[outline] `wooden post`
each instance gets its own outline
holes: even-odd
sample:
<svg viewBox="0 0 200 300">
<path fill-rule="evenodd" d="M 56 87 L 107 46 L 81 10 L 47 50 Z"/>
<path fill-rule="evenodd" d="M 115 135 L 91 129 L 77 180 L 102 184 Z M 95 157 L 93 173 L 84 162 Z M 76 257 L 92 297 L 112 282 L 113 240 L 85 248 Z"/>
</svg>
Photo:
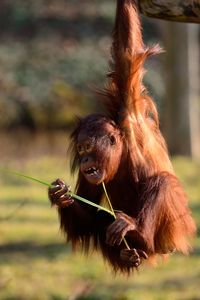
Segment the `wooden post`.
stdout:
<svg viewBox="0 0 200 300">
<path fill-rule="evenodd" d="M 188 77 L 189 83 L 189 110 L 190 130 L 191 150 L 191 154 L 193 158 L 200 158 L 200 40 L 199 42 L 200 31 L 198 26 L 191 23 L 188 27 L 188 63 L 189 79 Z"/>
<path fill-rule="evenodd" d="M 200 82 L 199 69 L 200 64 L 199 57 L 198 26 L 193 24 L 168 23 L 166 26 L 165 40 L 166 58 L 166 66 L 165 70 L 166 78 L 166 92 L 164 112 L 164 133 L 167 139 L 170 151 L 174 154 L 179 154 L 192 156 L 194 158 L 200 157 L 200 125 L 199 121 L 200 117 L 199 80 Z"/>
</svg>

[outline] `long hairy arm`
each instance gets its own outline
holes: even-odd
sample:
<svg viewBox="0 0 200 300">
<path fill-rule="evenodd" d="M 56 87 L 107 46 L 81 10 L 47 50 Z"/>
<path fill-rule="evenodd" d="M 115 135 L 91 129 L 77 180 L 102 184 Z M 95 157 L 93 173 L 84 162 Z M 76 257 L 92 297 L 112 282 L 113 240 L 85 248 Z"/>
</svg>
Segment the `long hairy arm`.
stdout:
<svg viewBox="0 0 200 300">
<path fill-rule="evenodd" d="M 107 97 L 106 103 L 108 112 L 118 122 L 127 117 L 127 114 L 136 114 L 143 109 L 141 106 L 145 102 L 141 100 L 141 96 L 144 92 L 145 89 L 142 83 L 144 72 L 143 64 L 146 58 L 150 55 L 158 53 L 162 50 L 160 48 L 157 44 L 153 47 L 146 47 L 143 42 L 142 37 L 140 20 L 137 5 L 135 0 L 118 0 L 117 5 L 115 21 L 113 32 L 113 40 L 111 50 L 111 70 L 108 76 L 108 83 L 104 93 Z"/>
<path fill-rule="evenodd" d="M 147 242 L 150 251 L 156 253 L 168 253 L 174 250 L 176 250 L 186 254 L 190 250 L 189 240 L 195 233 L 196 227 L 187 204 L 187 199 L 182 187 L 176 176 L 170 174 L 166 172 L 159 174 L 147 179 L 143 186 L 140 197 L 143 207 L 138 218 L 138 224 L 143 237 Z"/>
</svg>

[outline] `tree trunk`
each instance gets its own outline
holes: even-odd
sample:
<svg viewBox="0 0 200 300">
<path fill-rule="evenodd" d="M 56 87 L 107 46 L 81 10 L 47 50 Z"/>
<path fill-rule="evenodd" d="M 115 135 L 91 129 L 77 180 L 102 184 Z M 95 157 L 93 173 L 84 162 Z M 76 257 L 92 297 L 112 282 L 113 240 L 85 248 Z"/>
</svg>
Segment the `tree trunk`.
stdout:
<svg viewBox="0 0 200 300">
<path fill-rule="evenodd" d="M 138 0 L 138 4 L 140 12 L 146 16 L 173 21 L 182 22 L 187 22 L 200 23 L 200 1 L 198 0 Z"/>
<path fill-rule="evenodd" d="M 170 151 L 174 154 L 179 154 L 192 156 L 194 158 L 200 157 L 200 125 L 199 121 L 200 117 L 199 80 L 200 82 L 199 69 L 200 64 L 199 57 L 198 29 L 197 25 L 192 25 L 169 23 L 166 26 L 165 42 L 166 54 L 166 66 L 165 70 L 166 76 L 166 95 L 164 113 L 164 133 L 167 139 Z"/>
</svg>

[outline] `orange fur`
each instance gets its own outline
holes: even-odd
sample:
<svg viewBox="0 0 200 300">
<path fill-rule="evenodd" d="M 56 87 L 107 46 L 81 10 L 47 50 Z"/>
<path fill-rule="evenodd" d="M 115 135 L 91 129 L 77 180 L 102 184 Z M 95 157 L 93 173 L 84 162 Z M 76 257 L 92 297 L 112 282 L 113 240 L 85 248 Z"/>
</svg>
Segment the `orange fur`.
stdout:
<svg viewBox="0 0 200 300">
<path fill-rule="evenodd" d="M 174 173 L 165 142 L 159 129 L 159 123 L 157 109 L 144 86 L 142 80 L 144 73 L 144 63 L 147 57 L 160 52 L 159 45 L 149 48 L 144 45 L 141 33 L 141 27 L 136 4 L 134 0 L 118 0 L 115 25 L 113 35 L 111 69 L 106 87 L 101 93 L 106 107 L 106 116 L 92 115 L 79 121 L 72 135 L 72 171 L 79 167 L 80 161 L 76 148 L 80 131 L 96 140 L 95 149 L 92 154 L 97 164 L 106 171 L 105 183 L 114 209 L 122 211 L 135 220 L 141 237 L 137 236 L 127 237 L 130 247 L 144 250 L 148 255 L 150 259 L 158 255 L 165 257 L 167 253 L 177 250 L 187 254 L 190 248 L 188 240 L 195 234 L 196 228 L 187 203 L 187 199 L 181 185 Z M 120 251 L 124 247 L 123 243 L 115 247 L 106 244 L 106 232 L 109 225 L 114 220 L 107 215 L 83 204 L 76 203 L 67 209 L 59 208 L 61 227 L 74 246 L 81 245 L 86 252 L 93 248 L 100 249 L 105 259 L 111 263 L 115 271 L 129 272 L 132 268 L 126 265 L 120 258 Z M 79 170 L 77 185 L 77 194 L 99 204 L 103 196 L 102 186 L 90 184 Z M 105 147 L 104 140 L 108 144 L 110 135 L 115 135 L 116 146 Z"/>
</svg>

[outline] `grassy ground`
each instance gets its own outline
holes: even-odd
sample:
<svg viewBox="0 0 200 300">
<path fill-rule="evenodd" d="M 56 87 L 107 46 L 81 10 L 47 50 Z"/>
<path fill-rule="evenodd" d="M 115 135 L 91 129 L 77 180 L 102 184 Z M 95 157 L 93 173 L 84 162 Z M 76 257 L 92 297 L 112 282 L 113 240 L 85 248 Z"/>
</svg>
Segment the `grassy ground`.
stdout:
<svg viewBox="0 0 200 300">
<path fill-rule="evenodd" d="M 188 258 L 178 254 L 173 255 L 167 263 L 161 264 L 157 268 L 143 267 L 139 273 L 129 278 L 123 277 L 118 275 L 115 277 L 99 256 L 95 253 L 86 258 L 79 253 L 72 255 L 70 246 L 64 244 L 64 238 L 60 235 L 56 210 L 50 207 L 47 197 L 47 192 L 45 187 L 11 176 L 0 176 L 0 299 L 9 300 L 13 299 L 25 300 L 74 299 L 97 300 L 101 299 L 120 300 L 195 300 L 200 299 L 199 285 L 200 281 L 200 236 L 194 240 L 194 251 Z M 66 164 L 66 158 L 62 156 L 50 155 L 49 154 L 34 158 L 30 158 L 23 163 L 23 172 L 50 182 L 57 177 L 62 177 L 67 181 L 73 183 L 74 179 L 70 177 Z M 190 197 L 190 205 L 193 210 L 194 216 L 200 229 L 200 169 L 198 164 L 182 158 L 176 158 L 173 163 Z M 8 164 L 14 168 L 19 168 L 19 161 L 12 159 Z"/>
</svg>

